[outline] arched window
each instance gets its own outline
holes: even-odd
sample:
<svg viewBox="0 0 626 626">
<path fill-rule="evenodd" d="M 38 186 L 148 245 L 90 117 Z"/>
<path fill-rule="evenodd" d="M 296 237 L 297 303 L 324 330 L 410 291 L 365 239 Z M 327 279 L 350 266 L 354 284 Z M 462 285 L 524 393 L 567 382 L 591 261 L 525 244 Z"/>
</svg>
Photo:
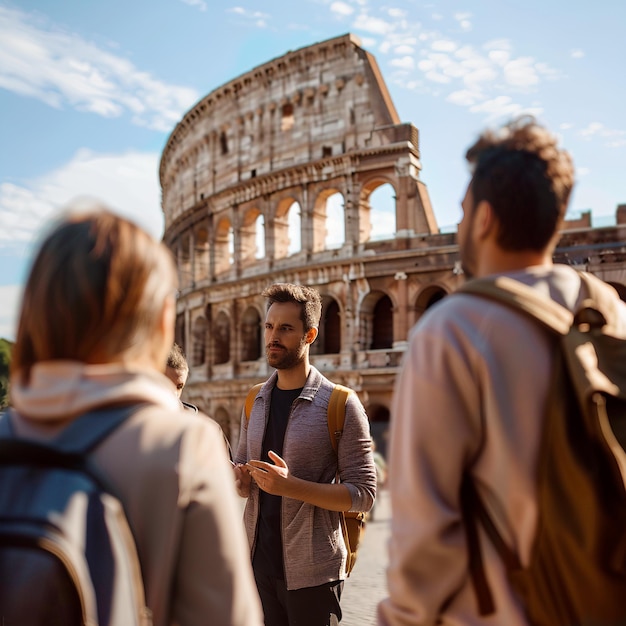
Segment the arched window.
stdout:
<svg viewBox="0 0 626 626">
<path fill-rule="evenodd" d="M 325 308 L 323 316 L 323 324 L 324 334 L 323 341 L 325 354 L 338 354 L 341 350 L 341 322 L 339 306 L 333 298 Z"/>
<path fill-rule="evenodd" d="M 209 251 L 208 232 L 206 228 L 201 227 L 196 230 L 195 235 L 194 275 L 196 281 L 199 281 L 208 278 L 209 274 Z"/>
<path fill-rule="evenodd" d="M 214 364 L 220 364 L 227 363 L 230 359 L 230 320 L 227 314 L 223 311 L 218 314 L 214 324 L 214 341 L 215 353 Z"/>
<path fill-rule="evenodd" d="M 341 247 L 345 242 L 345 221 L 344 200 L 341 193 L 337 192 L 326 199 L 326 228 L 325 249 L 331 249 Z"/>
<path fill-rule="evenodd" d="M 257 260 L 265 258 L 265 233 L 264 218 L 257 208 L 253 208 L 246 212 L 240 231 L 240 248 L 241 262 L 244 267 L 252 266 Z"/>
<path fill-rule="evenodd" d="M 294 202 L 290 207 L 287 214 L 288 226 L 288 233 L 289 241 L 287 251 L 288 257 L 301 251 L 301 208 L 299 202 Z"/>
<path fill-rule="evenodd" d="M 255 259 L 259 260 L 265 258 L 265 223 L 264 216 L 260 213 L 255 222 L 255 242 L 256 246 Z"/>
<path fill-rule="evenodd" d="M 208 325 L 206 318 L 202 317 L 196 318 L 193 327 L 193 355 L 192 362 L 194 366 L 200 366 L 206 362 L 206 344 Z"/>
<path fill-rule="evenodd" d="M 381 239 L 394 238 L 396 231 L 396 200 L 395 191 L 391 184 L 387 183 L 378 186 L 369 196 L 371 227 L 370 239 Z"/>
<path fill-rule="evenodd" d="M 261 357 L 261 319 L 257 309 L 250 307 L 243 313 L 241 324 L 241 361 L 255 361 Z"/>
<path fill-rule="evenodd" d="M 374 308 L 373 314 L 372 333 L 372 349 L 384 349 L 391 348 L 393 343 L 393 320 L 392 303 L 389 297 L 385 295 L 379 299 Z"/>
<path fill-rule="evenodd" d="M 219 221 L 216 231 L 215 240 L 215 272 L 219 274 L 227 271 L 233 263 L 234 259 L 234 233 L 232 225 L 229 219 L 225 217 Z"/>
</svg>

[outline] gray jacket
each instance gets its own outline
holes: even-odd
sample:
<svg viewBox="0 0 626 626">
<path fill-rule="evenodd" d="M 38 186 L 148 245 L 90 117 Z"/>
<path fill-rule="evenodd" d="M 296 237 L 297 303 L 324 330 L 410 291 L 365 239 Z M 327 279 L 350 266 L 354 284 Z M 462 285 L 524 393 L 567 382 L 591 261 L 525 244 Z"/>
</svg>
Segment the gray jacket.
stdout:
<svg viewBox="0 0 626 626">
<path fill-rule="evenodd" d="M 371 446 L 369 424 L 365 411 L 356 394 L 350 394 L 347 404 L 343 434 L 338 441 L 338 454 L 334 452 L 328 429 L 327 414 L 328 404 L 334 385 L 312 366 L 305 387 L 294 403 L 285 434 L 283 456 L 292 475 L 301 479 L 321 483 L 332 483 L 338 470 L 341 482 L 350 490 L 353 511 L 369 511 L 373 504 L 376 492 L 376 473 Z M 339 513 L 320 508 L 295 499 L 282 497 L 282 534 L 286 585 L 289 590 L 315 586 L 344 578 L 347 553 L 340 526 Z M 242 411 L 240 439 L 235 461 L 241 463 L 261 457 L 262 443 L 269 414 L 272 389 L 278 380 L 275 372 L 262 387 L 254 402 L 248 421 Z M 254 553 L 259 509 L 259 488 L 252 480 L 250 493 L 244 514 L 245 525 L 252 554 Z"/>
</svg>

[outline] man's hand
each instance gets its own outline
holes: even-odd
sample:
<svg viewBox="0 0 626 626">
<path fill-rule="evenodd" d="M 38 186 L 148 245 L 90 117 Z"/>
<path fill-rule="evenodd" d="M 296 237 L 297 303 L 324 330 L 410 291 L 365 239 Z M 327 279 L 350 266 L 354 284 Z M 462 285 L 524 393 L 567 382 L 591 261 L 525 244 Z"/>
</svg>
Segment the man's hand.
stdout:
<svg viewBox="0 0 626 626">
<path fill-rule="evenodd" d="M 288 467 L 285 461 L 278 455 L 272 451 L 269 451 L 268 455 L 274 464 L 269 463 L 257 460 L 251 460 L 246 465 L 249 474 L 263 491 L 273 495 L 285 496 L 290 494 L 288 494 L 290 483 L 290 476 Z"/>
<path fill-rule="evenodd" d="M 352 501 L 348 488 L 342 484 L 318 483 L 298 478 L 290 474 L 289 469 L 285 461 L 271 450 L 268 454 L 274 464 L 256 460 L 248 461 L 245 466 L 253 480 L 258 484 L 259 488 L 270 494 L 288 497 L 334 511 L 346 511 L 350 509 Z"/>
<path fill-rule="evenodd" d="M 240 497 L 247 498 L 250 494 L 250 489 L 251 477 L 246 465 L 233 463 L 233 467 L 235 478 L 235 484 L 237 492 Z"/>
</svg>

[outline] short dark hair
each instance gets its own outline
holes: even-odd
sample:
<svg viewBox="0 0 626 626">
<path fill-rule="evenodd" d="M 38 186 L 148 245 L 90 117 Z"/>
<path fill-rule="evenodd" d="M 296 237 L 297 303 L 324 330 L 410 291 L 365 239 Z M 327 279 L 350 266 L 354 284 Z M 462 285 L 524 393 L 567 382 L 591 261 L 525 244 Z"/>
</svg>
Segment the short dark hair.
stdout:
<svg viewBox="0 0 626 626">
<path fill-rule="evenodd" d="M 316 289 L 306 286 L 288 283 L 276 283 L 263 291 L 262 295 L 268 299 L 267 311 L 273 303 L 295 302 L 301 305 L 301 318 L 303 322 L 305 332 L 307 332 L 312 328 L 318 328 L 320 322 L 322 306 L 321 297 L 319 293 Z"/>
<path fill-rule="evenodd" d="M 178 371 L 181 370 L 190 370 L 185 356 L 183 352 L 181 347 L 176 343 L 174 343 L 168 354 L 166 366 Z"/>
<path fill-rule="evenodd" d="M 536 122 L 532 116 L 521 116 L 497 130 L 486 130 L 467 151 L 466 158 L 472 167 L 473 176 L 470 186 L 475 206 L 484 199 L 493 209 L 499 222 L 498 242 L 503 248 L 511 250 L 543 250 L 560 227 L 565 214 L 574 182 L 574 167 L 570 155 L 558 147 L 556 137 Z"/>
</svg>

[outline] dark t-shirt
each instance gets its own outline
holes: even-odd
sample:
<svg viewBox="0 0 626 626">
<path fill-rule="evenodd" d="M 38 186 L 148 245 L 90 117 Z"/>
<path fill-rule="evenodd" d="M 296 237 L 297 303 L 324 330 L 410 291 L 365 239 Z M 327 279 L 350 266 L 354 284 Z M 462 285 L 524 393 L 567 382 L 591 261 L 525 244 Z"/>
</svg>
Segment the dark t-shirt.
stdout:
<svg viewBox="0 0 626 626">
<path fill-rule="evenodd" d="M 283 556 L 281 526 L 281 511 L 282 497 L 269 494 L 260 489 L 260 508 L 255 551 L 253 559 L 253 567 L 259 572 L 279 580 L 284 580 Z M 268 455 L 270 450 L 282 457 L 284 437 L 293 401 L 300 395 L 302 388 L 291 390 L 281 390 L 275 386 L 272 393 L 269 417 L 263 441 L 261 460 L 272 463 Z"/>
</svg>

